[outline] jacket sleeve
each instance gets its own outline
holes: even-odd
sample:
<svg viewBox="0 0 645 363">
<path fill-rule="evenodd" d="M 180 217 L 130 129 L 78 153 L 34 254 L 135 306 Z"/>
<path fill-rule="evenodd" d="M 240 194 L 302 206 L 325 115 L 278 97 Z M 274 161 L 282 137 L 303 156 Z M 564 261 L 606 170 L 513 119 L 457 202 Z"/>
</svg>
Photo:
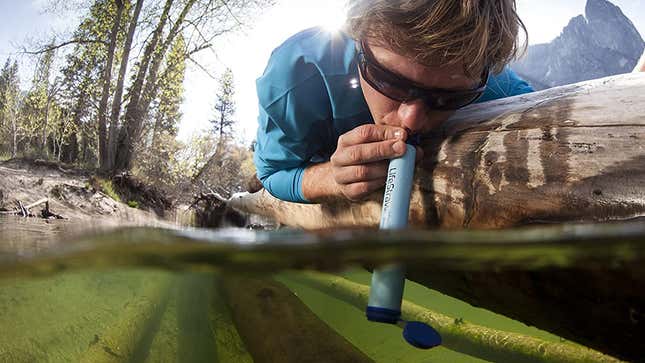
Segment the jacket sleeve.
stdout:
<svg viewBox="0 0 645 363">
<path fill-rule="evenodd" d="M 307 64 L 301 59 L 292 60 L 272 59 L 264 74 L 257 82 L 259 109 L 257 141 L 254 159 L 258 177 L 267 191 L 276 197 L 283 200 L 304 203 L 308 203 L 302 192 L 302 179 L 304 171 L 311 159 L 328 141 L 331 114 L 329 97 L 322 77 L 313 66 Z M 271 58 L 280 58 L 274 54 Z"/>
<path fill-rule="evenodd" d="M 534 90 L 526 81 L 522 79 L 512 70 L 508 67 L 506 67 L 498 74 L 489 76 L 487 84 L 487 89 L 477 102 L 479 103 L 502 98 L 514 96 L 527 93 L 534 92 Z"/>
</svg>

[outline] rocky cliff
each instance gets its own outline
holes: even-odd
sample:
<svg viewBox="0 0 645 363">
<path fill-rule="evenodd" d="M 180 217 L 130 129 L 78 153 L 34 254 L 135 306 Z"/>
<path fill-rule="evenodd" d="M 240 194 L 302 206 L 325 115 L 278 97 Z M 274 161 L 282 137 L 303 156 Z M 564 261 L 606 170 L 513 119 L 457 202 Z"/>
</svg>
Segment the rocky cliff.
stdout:
<svg viewBox="0 0 645 363">
<path fill-rule="evenodd" d="M 541 89 L 619 74 L 631 72 L 643 52 L 645 43 L 634 25 L 622 12 L 620 8 L 605 0 L 588 0 L 585 9 L 585 14 L 572 18 L 559 36 L 549 43 L 530 46 L 525 57 L 512 65 L 513 69 L 536 89 Z"/>
</svg>

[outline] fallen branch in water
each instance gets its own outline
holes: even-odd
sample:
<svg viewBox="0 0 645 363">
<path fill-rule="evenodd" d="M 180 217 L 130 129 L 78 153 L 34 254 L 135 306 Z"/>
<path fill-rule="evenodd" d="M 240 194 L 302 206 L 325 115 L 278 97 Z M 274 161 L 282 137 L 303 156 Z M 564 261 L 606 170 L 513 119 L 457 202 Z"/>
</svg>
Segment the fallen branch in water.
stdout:
<svg viewBox="0 0 645 363">
<path fill-rule="evenodd" d="M 24 207 L 27 210 L 32 208 L 41 204 L 45 204 L 48 205 L 48 198 L 43 198 L 39 200 Z"/>
<path fill-rule="evenodd" d="M 420 321 L 429 324 L 441 334 L 443 341 L 442 345 L 446 348 L 486 360 L 498 362 L 574 362 L 578 363 L 587 362 L 621 362 L 616 359 L 585 347 L 568 343 L 549 342 L 544 340 L 515 333 L 507 332 L 476 325 L 435 312 L 405 300 L 402 305 L 402 319 L 409 321 Z M 289 274 L 286 278 L 314 288 L 352 305 L 363 312 L 367 304 L 369 293 L 369 287 L 340 277 L 316 272 L 301 272 L 296 274 Z"/>
<path fill-rule="evenodd" d="M 62 216 L 54 213 L 50 211 L 49 206 L 49 198 L 43 198 L 35 202 L 25 205 L 20 200 L 16 200 L 16 209 L 8 211 L 0 211 L 0 215 L 16 215 L 21 216 L 25 218 L 29 217 L 33 217 L 37 216 L 31 213 L 30 209 L 45 203 L 45 208 L 41 210 L 40 216 L 45 219 L 53 218 L 58 219 L 66 219 Z"/>
</svg>

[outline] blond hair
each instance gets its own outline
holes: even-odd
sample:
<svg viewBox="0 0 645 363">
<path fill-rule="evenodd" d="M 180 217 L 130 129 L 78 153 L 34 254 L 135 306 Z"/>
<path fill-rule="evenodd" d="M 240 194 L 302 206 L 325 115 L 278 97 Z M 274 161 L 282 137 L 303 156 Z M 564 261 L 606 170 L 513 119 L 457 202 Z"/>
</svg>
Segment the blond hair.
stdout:
<svg viewBox="0 0 645 363">
<path fill-rule="evenodd" d="M 465 73 L 472 76 L 479 75 L 486 67 L 494 72 L 500 72 L 504 66 L 514 59 L 526 49 L 526 28 L 516 12 L 515 0 L 348 0 L 348 14 L 345 30 L 355 39 L 363 39 L 370 38 L 394 52 L 409 57 L 419 64 L 432 65 L 463 63 Z M 524 42 L 520 43 L 517 33 L 520 29 L 525 33 Z"/>
</svg>

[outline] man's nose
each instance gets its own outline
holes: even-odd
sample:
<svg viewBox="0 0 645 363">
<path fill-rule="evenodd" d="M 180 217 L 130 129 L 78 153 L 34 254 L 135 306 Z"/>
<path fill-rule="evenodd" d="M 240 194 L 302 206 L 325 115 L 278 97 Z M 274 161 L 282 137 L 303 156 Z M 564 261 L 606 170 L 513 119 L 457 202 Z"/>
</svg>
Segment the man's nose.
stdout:
<svg viewBox="0 0 645 363">
<path fill-rule="evenodd" d="M 407 128 L 414 133 L 415 132 L 421 132 L 424 128 L 428 121 L 428 111 L 427 107 L 422 100 L 415 100 L 411 102 L 401 103 L 398 109 L 398 116 L 402 127 Z"/>
</svg>

